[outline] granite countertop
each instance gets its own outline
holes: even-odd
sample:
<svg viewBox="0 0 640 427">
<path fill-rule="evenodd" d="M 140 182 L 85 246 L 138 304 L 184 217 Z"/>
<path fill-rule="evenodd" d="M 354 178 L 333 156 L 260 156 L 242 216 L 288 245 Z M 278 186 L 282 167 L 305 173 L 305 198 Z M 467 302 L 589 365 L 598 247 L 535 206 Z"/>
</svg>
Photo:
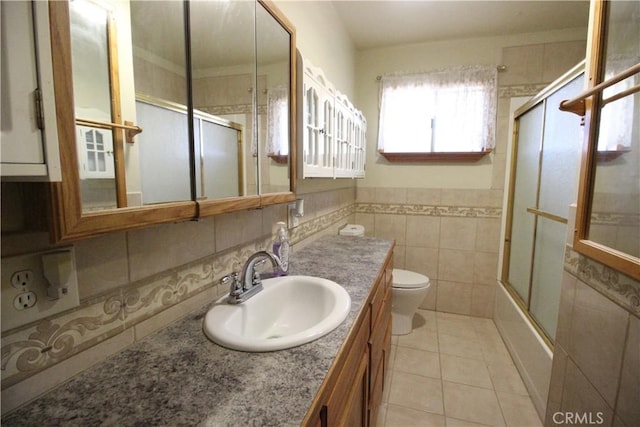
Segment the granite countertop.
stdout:
<svg viewBox="0 0 640 427">
<path fill-rule="evenodd" d="M 2 419 L 2 425 L 62 425 L 66 426 L 115 425 L 123 426 L 196 425 L 204 426 L 233 425 L 279 426 L 300 424 L 309 408 L 337 353 L 359 313 L 392 244 L 392 241 L 363 237 L 327 236 L 312 243 L 293 254 L 290 263 L 290 275 L 303 274 L 327 278 L 341 284 L 350 294 L 352 305 L 348 318 L 335 330 L 315 341 L 295 348 L 267 353 L 247 353 L 226 349 L 208 340 L 202 330 L 202 322 L 210 304 L 138 342 Z"/>
</svg>

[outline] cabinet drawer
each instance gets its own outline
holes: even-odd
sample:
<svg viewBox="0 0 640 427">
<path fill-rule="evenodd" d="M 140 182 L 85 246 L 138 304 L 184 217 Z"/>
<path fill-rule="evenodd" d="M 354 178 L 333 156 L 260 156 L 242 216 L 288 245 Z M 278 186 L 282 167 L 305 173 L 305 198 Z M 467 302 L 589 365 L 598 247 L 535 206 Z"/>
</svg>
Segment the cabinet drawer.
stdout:
<svg viewBox="0 0 640 427">
<path fill-rule="evenodd" d="M 378 320 L 381 309 L 384 299 L 385 295 L 385 291 L 384 280 L 382 280 L 377 282 L 374 291 L 373 296 L 371 300 L 371 334 L 373 334 L 375 330 L 375 325 Z"/>
</svg>

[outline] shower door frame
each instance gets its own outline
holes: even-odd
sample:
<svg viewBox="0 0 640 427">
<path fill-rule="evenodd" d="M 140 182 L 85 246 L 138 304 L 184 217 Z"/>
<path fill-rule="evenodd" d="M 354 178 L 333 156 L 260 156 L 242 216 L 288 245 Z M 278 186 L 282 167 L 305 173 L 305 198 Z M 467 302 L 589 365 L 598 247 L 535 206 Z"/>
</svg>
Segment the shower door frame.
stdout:
<svg viewBox="0 0 640 427">
<path fill-rule="evenodd" d="M 572 81 L 585 73 L 585 61 L 582 61 L 570 70 L 528 101 L 514 112 L 511 156 L 509 160 L 509 172 L 507 192 L 507 203 L 502 263 L 499 280 L 530 322 L 539 335 L 553 352 L 554 345 L 553 341 L 530 310 L 531 306 L 533 285 L 536 242 L 539 217 L 567 225 L 568 219 L 546 211 L 538 209 L 540 197 L 543 152 L 544 148 L 544 134 L 546 122 L 546 115 L 548 108 L 556 108 L 547 104 L 547 99 Z M 520 123 L 518 119 L 541 104 L 543 108 L 538 155 L 537 172 L 535 190 L 535 200 L 536 206 L 527 208 L 527 212 L 534 215 L 531 255 L 529 262 L 529 271 L 526 301 L 522 298 L 516 289 L 509 281 L 512 228 L 514 213 L 514 204 L 519 135 Z"/>
</svg>

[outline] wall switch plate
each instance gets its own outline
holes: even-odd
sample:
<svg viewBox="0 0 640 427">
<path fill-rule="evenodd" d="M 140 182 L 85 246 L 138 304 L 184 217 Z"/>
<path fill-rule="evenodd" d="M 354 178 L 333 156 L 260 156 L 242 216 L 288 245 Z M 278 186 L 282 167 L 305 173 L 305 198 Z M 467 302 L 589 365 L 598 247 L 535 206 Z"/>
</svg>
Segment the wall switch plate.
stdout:
<svg viewBox="0 0 640 427">
<path fill-rule="evenodd" d="M 48 251 L 11 257 L 1 258 L 1 328 L 2 332 L 48 317 L 73 308 L 79 305 L 79 296 L 74 251 L 73 247 L 66 247 Z M 43 257 L 51 259 L 52 255 L 65 260 L 70 266 L 70 270 L 65 288 L 66 292 L 54 300 L 47 296 L 47 292 L 51 287 L 49 282 L 45 277 L 43 267 Z"/>
</svg>

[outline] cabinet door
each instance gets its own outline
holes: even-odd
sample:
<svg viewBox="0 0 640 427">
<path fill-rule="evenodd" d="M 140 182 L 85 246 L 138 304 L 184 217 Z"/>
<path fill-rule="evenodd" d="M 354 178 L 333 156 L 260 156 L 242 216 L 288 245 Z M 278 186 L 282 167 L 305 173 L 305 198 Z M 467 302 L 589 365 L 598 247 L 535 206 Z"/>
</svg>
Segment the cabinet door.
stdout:
<svg viewBox="0 0 640 427">
<path fill-rule="evenodd" d="M 2 176 L 25 177 L 38 177 L 37 179 L 60 181 L 60 173 L 55 114 L 43 114 L 46 106 L 47 111 L 53 111 L 53 90 L 51 73 L 50 44 L 48 33 L 48 17 L 47 4 L 42 2 L 16 1 L 3 3 L 0 9 L 2 34 L 1 38 L 1 61 L 3 65 L 2 80 L 2 99 L 1 140 Z M 50 150 L 45 143 L 50 144 Z"/>
<path fill-rule="evenodd" d="M 352 165 L 352 149 L 354 137 L 354 114 L 346 98 L 340 97 L 336 103 L 336 136 L 335 169 L 335 177 L 340 178 L 352 178 L 354 175 Z"/>
<path fill-rule="evenodd" d="M 304 134 L 303 139 L 303 177 L 333 177 L 333 148 L 335 135 L 334 114 L 334 103 L 332 94 L 311 76 L 305 72 L 303 83 Z"/>
<path fill-rule="evenodd" d="M 366 143 L 366 121 L 362 112 L 358 111 L 355 116 L 354 129 L 354 143 L 352 147 L 353 152 L 352 159 L 353 176 L 356 178 L 364 178 L 365 174 Z"/>
<path fill-rule="evenodd" d="M 356 378 L 348 394 L 343 416 L 337 425 L 346 426 L 367 426 L 368 402 L 368 385 L 369 377 L 368 368 L 368 354 L 365 353 L 361 358 L 358 368 Z"/>
<path fill-rule="evenodd" d="M 321 425 L 325 426 L 344 426 L 355 427 L 360 426 L 364 427 L 367 426 L 368 409 L 368 397 L 369 377 L 368 362 L 369 354 L 365 346 L 365 350 L 358 358 L 353 357 L 355 364 L 350 368 L 355 369 L 355 374 L 349 375 L 349 372 L 343 372 L 327 404 L 322 410 L 320 415 Z"/>
</svg>

